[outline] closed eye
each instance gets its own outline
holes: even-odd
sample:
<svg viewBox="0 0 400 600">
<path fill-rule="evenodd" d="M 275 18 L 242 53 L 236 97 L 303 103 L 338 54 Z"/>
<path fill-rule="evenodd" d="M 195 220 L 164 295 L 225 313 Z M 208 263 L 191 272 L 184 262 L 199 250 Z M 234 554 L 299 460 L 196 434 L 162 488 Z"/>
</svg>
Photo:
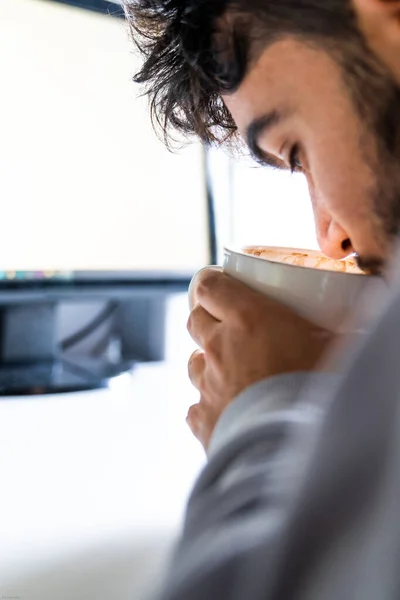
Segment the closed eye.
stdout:
<svg viewBox="0 0 400 600">
<path fill-rule="evenodd" d="M 291 168 L 282 160 L 268 153 L 263 152 L 259 147 L 257 150 L 253 147 L 251 154 L 252 157 L 255 162 L 262 167 L 267 167 L 275 169 L 287 171 Z"/>
<path fill-rule="evenodd" d="M 254 120 L 247 129 L 245 138 L 252 157 L 258 164 L 264 167 L 267 166 L 275 169 L 286 170 L 289 168 L 284 161 L 268 153 L 262 151 L 258 144 L 261 135 L 267 131 L 275 127 L 284 120 L 284 116 L 283 112 L 273 111 Z"/>
<path fill-rule="evenodd" d="M 290 169 L 292 173 L 299 172 L 304 172 L 304 170 L 302 162 L 300 158 L 300 148 L 298 144 L 295 144 L 290 151 L 289 162 Z"/>
</svg>

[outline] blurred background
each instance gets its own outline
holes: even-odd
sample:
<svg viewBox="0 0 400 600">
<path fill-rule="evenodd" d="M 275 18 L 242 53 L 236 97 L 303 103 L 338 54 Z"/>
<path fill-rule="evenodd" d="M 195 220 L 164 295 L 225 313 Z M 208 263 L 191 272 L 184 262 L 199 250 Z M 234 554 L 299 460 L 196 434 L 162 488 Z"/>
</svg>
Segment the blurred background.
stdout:
<svg viewBox="0 0 400 600">
<path fill-rule="evenodd" d="M 30 600 L 148 598 L 158 586 L 181 525 L 188 494 L 204 462 L 204 454 L 185 426 L 186 409 L 198 399 L 187 379 L 186 362 L 194 346 L 185 330 L 188 313 L 186 288 L 193 274 L 206 264 L 221 263 L 223 245 L 263 244 L 317 248 L 307 187 L 301 176 L 259 169 L 246 158 L 237 160 L 220 150 L 205 150 L 195 142 L 175 153 L 168 152 L 152 130 L 146 102 L 131 79 L 140 64 L 118 5 L 102 0 L 0 0 L 0 218 L 0 482 L 0 594 Z"/>
</svg>

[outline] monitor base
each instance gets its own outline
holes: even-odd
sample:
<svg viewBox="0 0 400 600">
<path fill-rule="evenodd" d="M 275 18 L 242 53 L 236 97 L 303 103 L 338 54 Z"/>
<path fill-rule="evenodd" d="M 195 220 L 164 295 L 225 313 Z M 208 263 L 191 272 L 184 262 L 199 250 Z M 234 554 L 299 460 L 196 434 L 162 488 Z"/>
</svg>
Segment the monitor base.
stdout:
<svg viewBox="0 0 400 600">
<path fill-rule="evenodd" d="M 0 366 L 0 396 L 29 396 L 65 393 L 98 389 L 107 387 L 110 379 L 133 369 L 133 362 L 128 362 L 113 364 L 104 360 L 84 357 L 75 357 L 51 362 L 43 362 L 24 364 L 4 365 Z"/>
</svg>

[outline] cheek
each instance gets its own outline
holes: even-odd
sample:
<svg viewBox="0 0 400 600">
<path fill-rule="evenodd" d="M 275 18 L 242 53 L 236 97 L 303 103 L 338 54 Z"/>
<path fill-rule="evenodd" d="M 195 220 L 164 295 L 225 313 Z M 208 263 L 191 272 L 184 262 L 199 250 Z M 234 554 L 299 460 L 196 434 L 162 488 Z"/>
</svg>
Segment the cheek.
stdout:
<svg viewBox="0 0 400 600">
<path fill-rule="evenodd" d="M 311 200 L 316 218 L 321 222 L 335 220 L 345 226 L 349 223 L 353 223 L 365 218 L 370 214 L 371 206 L 369 201 L 370 191 L 373 184 L 370 171 L 362 161 L 355 161 L 353 156 L 351 160 L 345 160 L 336 153 L 332 156 L 322 150 L 314 160 L 311 172 L 307 177 Z"/>
</svg>

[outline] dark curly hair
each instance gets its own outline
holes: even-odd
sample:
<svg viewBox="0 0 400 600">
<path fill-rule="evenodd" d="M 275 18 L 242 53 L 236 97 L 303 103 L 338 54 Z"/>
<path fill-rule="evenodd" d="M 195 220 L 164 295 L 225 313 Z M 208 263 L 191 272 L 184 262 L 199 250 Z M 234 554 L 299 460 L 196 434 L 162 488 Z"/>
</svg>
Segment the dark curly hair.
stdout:
<svg viewBox="0 0 400 600">
<path fill-rule="evenodd" d="M 144 58 L 144 65 L 134 78 L 137 83 L 143 84 L 149 97 L 153 122 L 168 145 L 173 138 L 172 131 L 176 130 L 186 136 L 194 134 L 207 144 L 235 139 L 237 128 L 230 114 L 220 96 L 232 92 L 240 85 L 252 63 L 267 46 L 285 36 L 296 36 L 310 43 L 316 43 L 333 52 L 353 82 L 357 77 L 365 83 L 371 65 L 362 57 L 368 54 L 349 0 L 123 0 L 125 12 L 134 41 Z M 366 86 L 355 85 L 355 90 L 363 92 L 356 97 L 361 111 L 365 105 Z M 361 49 L 365 52 L 353 52 L 354 48 Z M 371 90 L 371 98 L 375 95 L 377 90 Z"/>
</svg>

